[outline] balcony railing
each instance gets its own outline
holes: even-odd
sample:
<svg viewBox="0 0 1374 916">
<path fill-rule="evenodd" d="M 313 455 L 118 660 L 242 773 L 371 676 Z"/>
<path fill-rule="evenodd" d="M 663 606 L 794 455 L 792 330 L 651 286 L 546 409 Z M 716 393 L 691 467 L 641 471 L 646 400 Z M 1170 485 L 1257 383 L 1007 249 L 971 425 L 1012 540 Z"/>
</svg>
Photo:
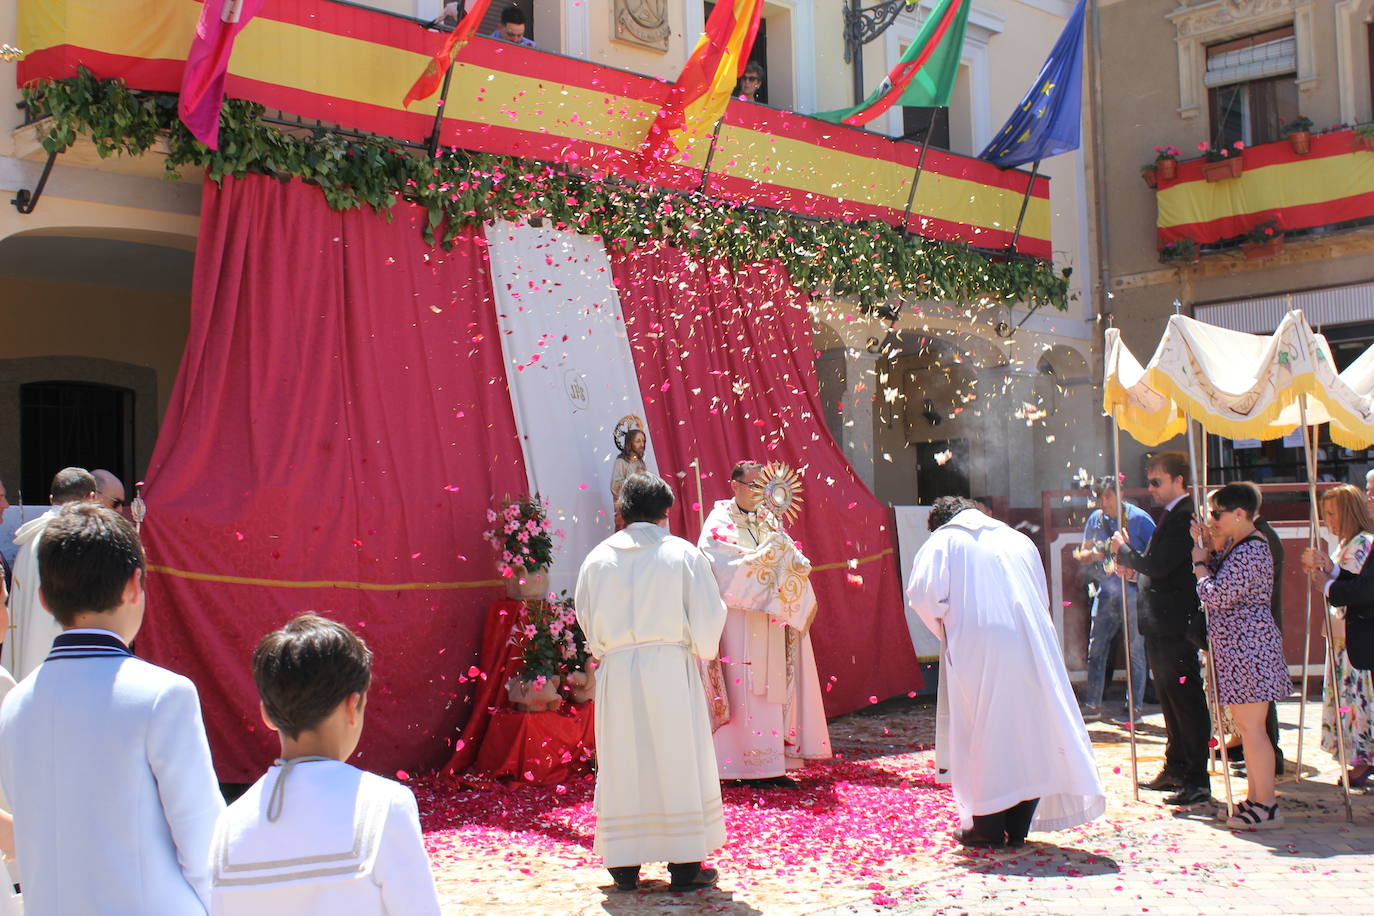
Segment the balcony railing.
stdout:
<svg viewBox="0 0 1374 916">
<path fill-rule="evenodd" d="M 400 101 L 444 37 L 416 20 L 331 0 L 271 0 L 236 39 L 226 93 L 294 115 L 410 142 L 423 143 L 434 130 L 436 108 L 433 99 L 404 110 Z M 464 50 L 452 78 L 438 137 L 442 145 L 546 160 L 638 178 L 632 155 L 670 86 L 660 81 L 599 64 L 478 38 Z M 871 133 L 735 99 L 728 107 L 707 172 L 708 142 L 694 144 L 687 161 L 656 181 L 668 187 L 701 189 L 728 202 L 776 208 L 824 218 L 902 220 L 921 148 Z M 19 35 L 29 53 L 17 68 L 20 82 L 73 76 L 82 64 L 100 78 L 118 77 L 135 89 L 176 92 L 201 5 L 189 0 L 105 0 L 99 17 L 89 16 L 90 5 L 59 0 L 19 0 Z M 1030 176 L 1019 170 L 1003 171 L 981 160 L 930 149 L 907 227 L 913 234 L 1001 251 L 1010 244 Z M 1049 184 L 1043 176 L 1034 181 L 1016 252 L 1044 259 L 1051 258 Z"/>
<path fill-rule="evenodd" d="M 1298 153 L 1287 139 L 1246 148 L 1240 158 L 1240 175 L 1209 180 L 1203 172 L 1211 165 L 1202 159 L 1180 162 L 1173 179 L 1157 179 L 1157 246 L 1165 253 L 1215 250 L 1242 242 L 1248 233 L 1272 220 L 1279 235 L 1335 228 L 1374 219 L 1374 154 L 1369 143 L 1351 130 L 1339 130 L 1312 136 L 1308 153 Z"/>
</svg>

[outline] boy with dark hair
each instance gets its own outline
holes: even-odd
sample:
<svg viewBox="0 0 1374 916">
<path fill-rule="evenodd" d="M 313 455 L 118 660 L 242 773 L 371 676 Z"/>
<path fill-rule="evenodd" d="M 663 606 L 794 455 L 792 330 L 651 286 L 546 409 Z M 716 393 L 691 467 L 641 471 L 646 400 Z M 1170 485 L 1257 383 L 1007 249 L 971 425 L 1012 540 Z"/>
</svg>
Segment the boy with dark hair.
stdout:
<svg viewBox="0 0 1374 916">
<path fill-rule="evenodd" d="M 144 554 L 132 524 L 111 510 L 88 502 L 60 507 L 45 528 L 37 553 L 42 603 L 63 627 L 45 661 L 9 693 L 0 711 L 0 782 L 13 807 L 17 853 L 22 865 L 25 910 L 30 916 L 118 914 L 177 916 L 204 914 L 209 900 L 209 848 L 215 821 L 223 805 L 213 770 L 195 686 L 185 678 L 133 657 L 129 650 L 144 618 Z"/>
<path fill-rule="evenodd" d="M 306 613 L 261 640 L 251 659 L 264 723 L 279 734 L 282 754 L 267 773 L 221 815 L 214 834 L 211 914 L 215 916 L 290 914 L 297 916 L 426 916 L 440 912 L 430 864 L 423 845 L 414 795 L 402 785 L 345 764 L 358 745 L 371 675 L 371 650 L 344 625 Z"/>
</svg>

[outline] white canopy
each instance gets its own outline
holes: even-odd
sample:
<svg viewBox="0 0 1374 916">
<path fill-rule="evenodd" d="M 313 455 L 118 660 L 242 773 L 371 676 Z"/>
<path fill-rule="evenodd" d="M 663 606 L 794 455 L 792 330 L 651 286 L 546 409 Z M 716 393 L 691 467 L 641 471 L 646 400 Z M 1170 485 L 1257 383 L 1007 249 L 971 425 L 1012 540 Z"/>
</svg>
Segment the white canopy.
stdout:
<svg viewBox="0 0 1374 916">
<path fill-rule="evenodd" d="M 1299 399 L 1305 396 L 1308 425 L 1330 424 L 1331 440 L 1348 449 L 1374 446 L 1374 346 L 1341 373 L 1337 373 L 1326 338 L 1312 331 L 1301 311 L 1293 310 L 1285 316 L 1273 334 L 1267 337 L 1224 329 L 1180 315 L 1172 316 L 1149 364 L 1143 368 L 1121 340 L 1118 329 L 1107 329 L 1103 409 L 1117 416 L 1121 427 L 1145 445 L 1154 445 L 1186 431 L 1185 414 L 1190 414 L 1209 432 L 1235 439 L 1276 439 L 1301 426 Z"/>
</svg>

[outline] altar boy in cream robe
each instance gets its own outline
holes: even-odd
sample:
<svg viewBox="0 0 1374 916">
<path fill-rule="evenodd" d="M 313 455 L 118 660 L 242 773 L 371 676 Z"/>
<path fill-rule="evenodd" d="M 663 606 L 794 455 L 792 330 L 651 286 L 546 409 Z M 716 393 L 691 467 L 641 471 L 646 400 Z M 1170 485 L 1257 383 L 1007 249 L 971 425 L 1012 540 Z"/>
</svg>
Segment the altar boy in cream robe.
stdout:
<svg viewBox="0 0 1374 916">
<path fill-rule="evenodd" d="M 763 493 L 754 486 L 763 471 L 759 464 L 742 461 L 731 470 L 732 498 L 716 502 L 706 520 L 697 545 L 709 559 L 728 612 L 720 650 L 729 719 L 713 733 L 721 778 L 759 781 L 761 785 L 794 786 L 785 772 L 803 767 L 805 760 L 830 758 L 832 753 L 809 629 L 818 605 L 809 578 L 811 564 L 770 513 L 758 511 Z"/>
<path fill-rule="evenodd" d="M 714 658 L 726 614 L 707 561 L 690 542 L 670 535 L 665 527 L 674 496 L 665 482 L 654 474 L 634 474 L 625 481 L 617 505 L 626 526 L 591 550 L 579 572 L 575 599 L 576 615 L 591 654 L 600 661 L 595 684 L 597 757 L 595 852 L 602 857 L 619 890 L 636 889 L 642 863 L 667 861 L 673 890 L 689 891 L 715 884 L 718 872 L 701 861 L 725 841 L 722 803 L 706 697 L 698 663 Z"/>
<path fill-rule="evenodd" d="M 1097 774 L 1090 741 L 1069 682 L 1049 609 L 1045 575 L 1040 554 L 1029 538 L 978 510 L 970 499 L 943 496 L 933 504 L 928 521 L 932 534 L 915 556 L 907 590 L 908 612 L 941 638 L 941 693 L 948 703 L 948 732 L 937 734 L 937 754 L 948 759 L 954 798 L 965 830 L 960 839 L 967 846 L 995 848 L 1023 843 L 1029 830 L 1061 830 L 1091 821 L 1105 812 L 1105 796 Z"/>
</svg>

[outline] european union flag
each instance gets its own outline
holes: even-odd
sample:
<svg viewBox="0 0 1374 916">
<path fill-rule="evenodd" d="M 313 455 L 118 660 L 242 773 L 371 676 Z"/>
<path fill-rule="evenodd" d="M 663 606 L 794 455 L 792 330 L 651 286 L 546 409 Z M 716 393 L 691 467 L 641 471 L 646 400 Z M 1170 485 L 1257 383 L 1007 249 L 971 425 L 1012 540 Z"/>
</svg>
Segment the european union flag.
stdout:
<svg viewBox="0 0 1374 916">
<path fill-rule="evenodd" d="M 1082 58 L 1084 37 L 1084 20 L 1086 0 L 1079 0 L 1035 82 L 1005 125 L 979 157 L 1005 169 L 1079 148 L 1081 141 Z"/>
</svg>

